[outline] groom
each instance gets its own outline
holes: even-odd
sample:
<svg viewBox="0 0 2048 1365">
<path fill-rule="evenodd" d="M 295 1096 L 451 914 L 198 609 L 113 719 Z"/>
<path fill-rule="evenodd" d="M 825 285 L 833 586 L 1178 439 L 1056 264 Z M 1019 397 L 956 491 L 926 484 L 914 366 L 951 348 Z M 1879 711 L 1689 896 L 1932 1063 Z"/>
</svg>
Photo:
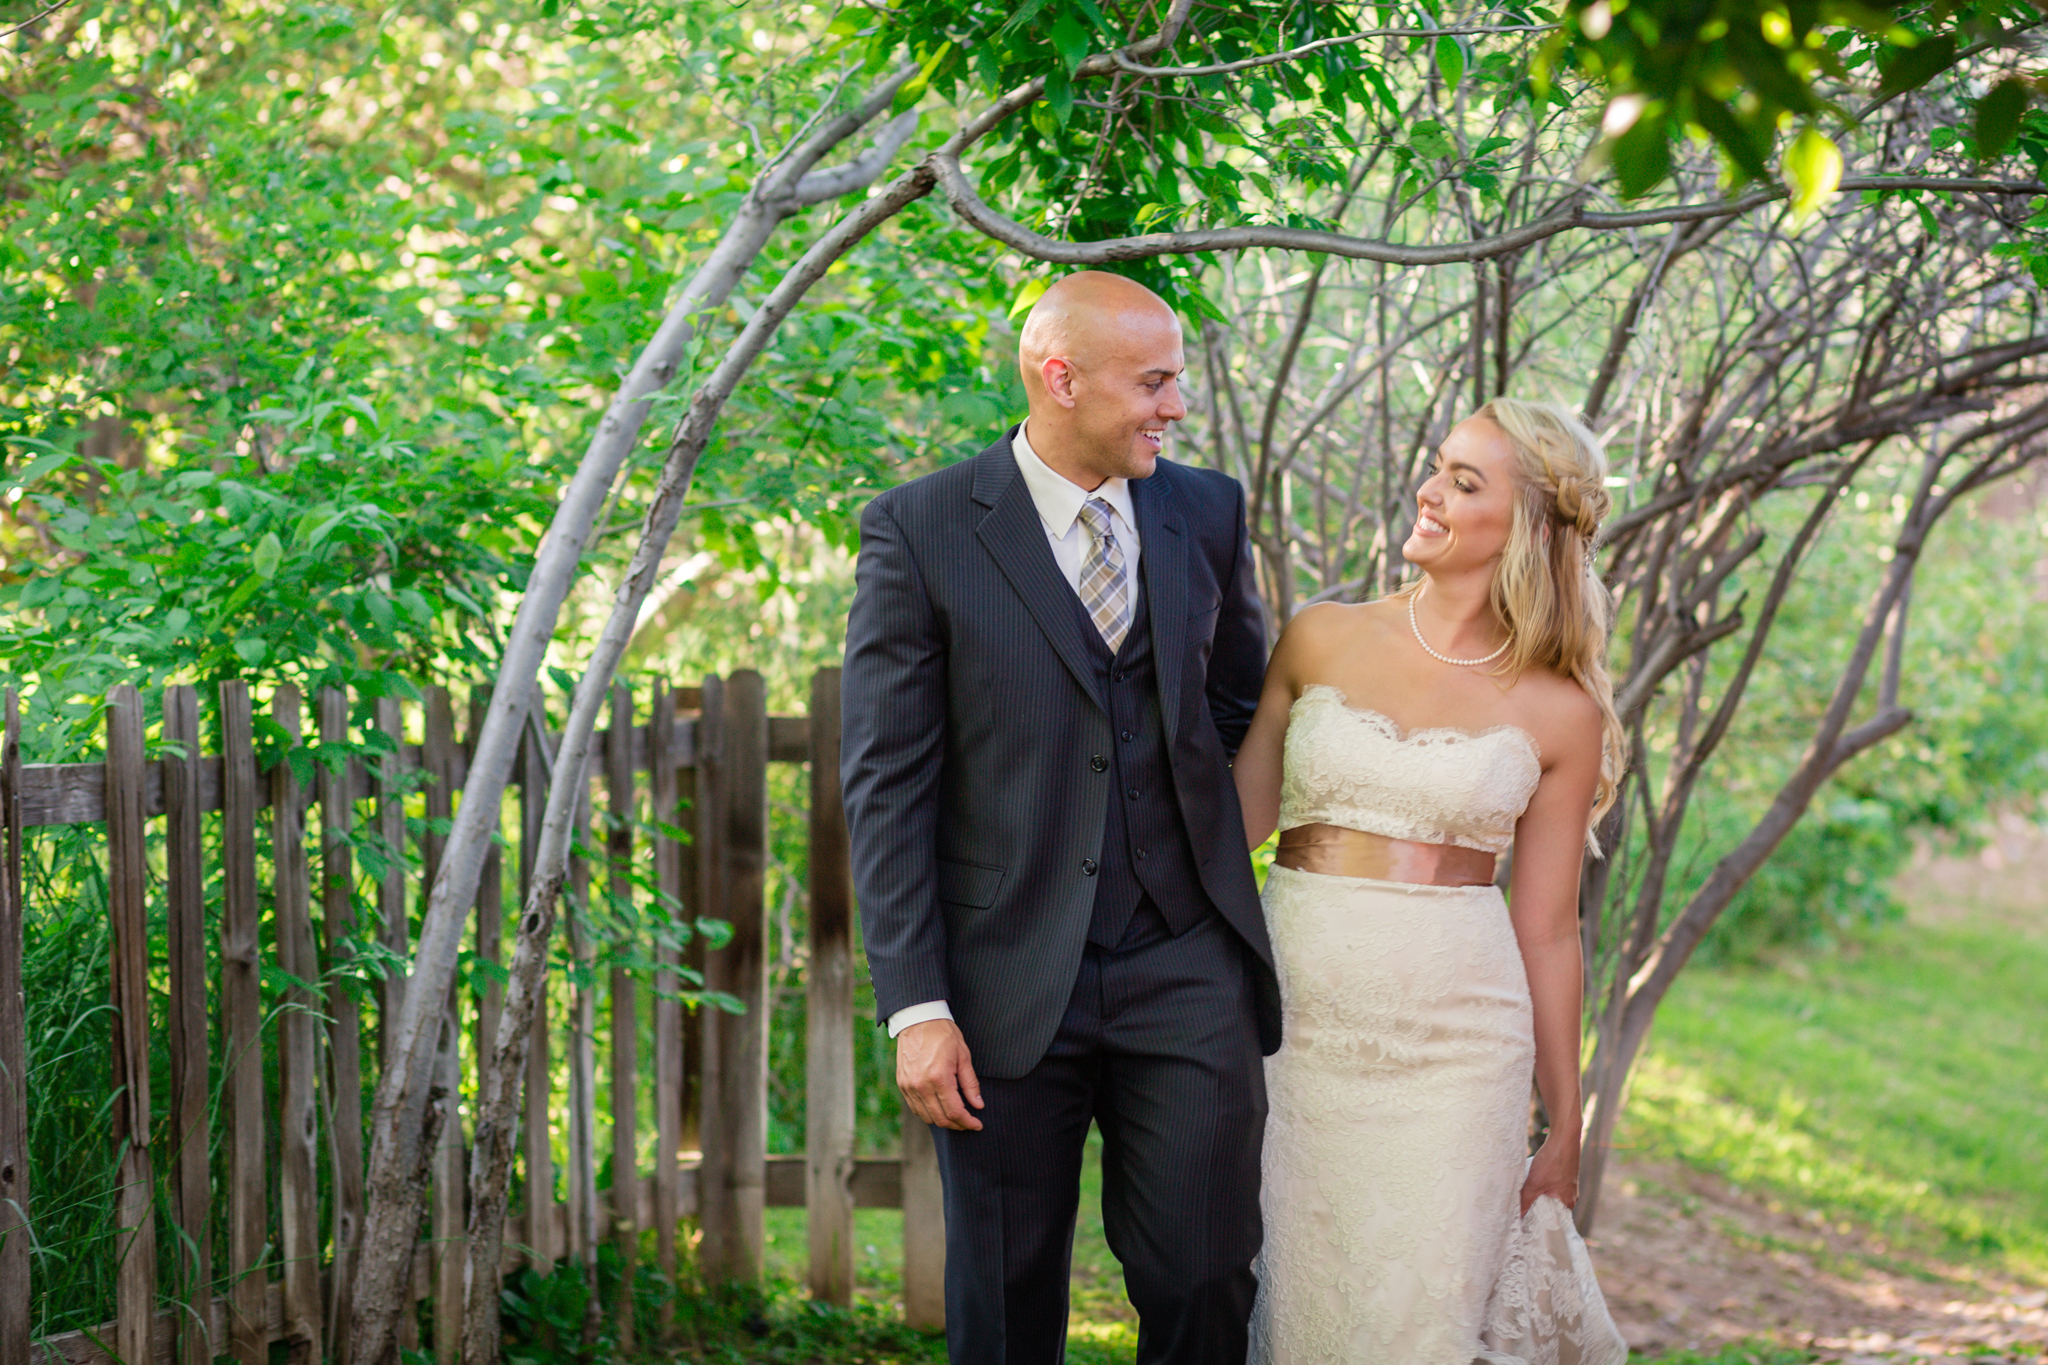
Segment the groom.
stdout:
<svg viewBox="0 0 2048 1365">
<path fill-rule="evenodd" d="M 1259 1157 L 1266 1107 L 1261 1056 L 1279 1045 L 1279 995 L 1229 765 L 1256 707 L 1266 656 L 1239 485 L 1227 476 L 1160 460 L 1167 425 L 1183 418 L 1181 326 L 1158 295 L 1123 277 L 1085 271 L 1054 283 L 1031 310 L 1019 347 L 1030 418 L 973 459 L 886 492 L 866 508 L 846 651 L 842 772 L 864 934 L 880 1015 L 897 1043 L 897 1080 L 914 1114 L 933 1126 L 946 1199 L 948 1348 L 955 1365 L 1055 1365 L 1063 1359 L 1072 1242 L 1084 1142 L 1091 1119 L 1103 1132 L 1103 1222 L 1141 1320 L 1138 1361 L 1243 1363 L 1260 1238 Z"/>
</svg>

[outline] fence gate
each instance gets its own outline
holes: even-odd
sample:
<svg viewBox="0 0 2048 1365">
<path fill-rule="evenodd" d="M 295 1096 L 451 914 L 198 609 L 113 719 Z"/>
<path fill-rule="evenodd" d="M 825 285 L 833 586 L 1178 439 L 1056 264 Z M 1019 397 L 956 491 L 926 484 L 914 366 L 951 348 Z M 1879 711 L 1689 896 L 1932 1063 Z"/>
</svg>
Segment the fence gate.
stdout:
<svg viewBox="0 0 2048 1365">
<path fill-rule="evenodd" d="M 338 973 L 372 933 L 380 951 L 409 959 L 407 908 L 424 906 L 488 694 L 473 689 L 458 741 L 455 699 L 445 687 L 425 687 L 417 716 L 390 697 L 365 702 L 278 686 L 260 718 L 245 682 L 218 684 L 215 733 L 202 738 L 197 689 L 165 688 L 152 760 L 138 691 L 122 685 L 109 695 L 102 763 L 22 765 L 15 694 L 7 694 L 0 791 L 0 1365 L 102 1362 L 267 1365 L 272 1342 L 287 1343 L 295 1360 L 346 1364 L 355 1250 L 363 1215 L 364 1109 L 378 1050 Z M 649 1225 L 663 1276 L 677 1273 L 679 1224 L 696 1219 L 700 1273 L 712 1283 L 758 1278 L 763 1272 L 765 1207 L 807 1207 L 810 1293 L 827 1302 L 851 1300 L 856 1206 L 904 1209 L 903 1295 L 912 1325 L 943 1326 L 943 1217 L 930 1132 L 908 1119 L 901 1159 L 856 1159 L 851 880 L 839 783 L 839 672 L 829 668 L 813 678 L 808 716 L 769 716 L 763 679 L 750 669 L 683 688 L 658 682 L 641 698 L 620 683 L 594 753 L 568 894 L 589 905 L 594 872 L 604 879 L 600 904 L 645 904 L 647 886 L 689 914 L 730 921 L 732 939 L 708 953 L 701 937 L 657 960 L 647 1056 L 634 975 L 581 973 L 564 1020 L 538 1010 L 525 1082 L 521 1156 L 524 1211 L 507 1235 L 507 1263 L 590 1265 L 608 1237 L 629 1266 Z M 116 1316 L 102 1327 L 32 1340 L 34 1201 L 23 989 L 23 831 L 51 824 L 103 826 L 110 925 L 108 1046 L 115 1096 L 110 1137 L 123 1154 L 114 1191 Z M 769 764 L 809 763 L 809 934 L 805 1153 L 767 1155 Z M 432 1161 L 431 1236 L 416 1250 L 413 1291 L 427 1311 L 438 1362 L 458 1358 L 467 1153 L 461 1122 L 451 1122 Z M 473 912 L 473 951 L 486 964 L 503 956 L 505 857 L 515 857 L 521 895 L 530 881 L 555 737 L 530 724 Z M 503 1001 L 495 981 L 481 992 L 458 985 L 449 1003 L 455 1026 L 477 1041 L 494 1037 Z M 686 1010 L 670 996 L 685 965 L 744 1004 L 743 1014 Z M 612 1120 L 611 1190 L 597 1190 L 599 1104 Z M 669 1326 L 633 1323 L 630 1295 L 608 1306 L 623 1343 Z M 578 963 L 596 959 L 583 919 L 565 915 L 563 932 Z M 393 1019 L 406 982 L 393 974 L 377 986 L 378 1019 Z M 355 746 L 335 768 L 282 755 L 314 746 Z M 151 1049 L 169 1055 L 169 1094 L 151 1095 Z M 151 960 L 151 895 L 164 909 L 163 959 Z M 595 1054 L 600 996 L 613 1019 L 608 1057 Z M 208 885 L 215 887 L 216 971 L 208 972 Z M 645 1126 L 655 1134 L 653 1169 L 641 1170 L 636 1139 Z M 212 1133 L 208 1077 L 218 1069 L 222 1133 Z M 149 1016 L 152 989 L 168 1000 L 161 1022 Z M 637 1111 L 644 1083 L 654 1111 L 644 1126 Z M 264 997 L 265 968 L 286 985 Z M 553 1084 L 564 1048 L 567 1094 Z"/>
</svg>

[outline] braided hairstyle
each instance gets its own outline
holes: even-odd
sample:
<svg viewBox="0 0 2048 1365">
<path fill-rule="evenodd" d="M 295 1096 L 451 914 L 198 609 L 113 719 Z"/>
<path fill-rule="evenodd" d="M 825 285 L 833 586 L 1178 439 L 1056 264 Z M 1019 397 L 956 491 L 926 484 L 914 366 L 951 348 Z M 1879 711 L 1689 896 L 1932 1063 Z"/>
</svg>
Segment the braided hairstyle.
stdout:
<svg viewBox="0 0 2048 1365">
<path fill-rule="evenodd" d="M 1600 525 L 1613 505 L 1605 485 L 1607 468 L 1600 442 L 1575 414 L 1560 404 L 1500 397 L 1484 405 L 1477 414 L 1505 432 L 1515 452 L 1520 478 L 1509 538 L 1491 589 L 1492 603 L 1512 639 L 1498 671 L 1511 678 L 1530 668 L 1544 668 L 1573 679 L 1599 706 L 1602 716 L 1602 766 L 1591 821 L 1596 824 L 1615 800 L 1627 746 L 1616 709 L 1606 655 L 1612 600 L 1591 564 Z M 1589 845 L 1598 851 L 1589 827 Z"/>
</svg>

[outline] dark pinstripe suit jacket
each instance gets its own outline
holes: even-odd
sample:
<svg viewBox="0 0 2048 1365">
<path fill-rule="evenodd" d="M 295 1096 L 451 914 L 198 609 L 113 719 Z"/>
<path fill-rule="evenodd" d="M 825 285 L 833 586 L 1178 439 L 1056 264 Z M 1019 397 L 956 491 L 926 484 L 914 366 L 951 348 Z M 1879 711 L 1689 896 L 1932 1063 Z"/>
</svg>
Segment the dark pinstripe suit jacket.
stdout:
<svg viewBox="0 0 2048 1365">
<path fill-rule="evenodd" d="M 1111 721 L 1096 686 L 1074 591 L 1062 577 L 1006 436 L 975 458 L 886 492 L 866 508 L 844 667 L 842 774 L 863 932 L 881 1018 L 921 1001 L 948 1000 L 982 1074 L 1018 1078 L 1037 1064 L 1056 1033 L 1080 968 L 1097 880 L 1082 865 L 1100 856 L 1110 782 L 1097 757 L 1111 752 Z M 1252 952 L 1261 1042 L 1269 1054 L 1279 1043 L 1279 994 L 1229 764 L 1256 707 L 1266 661 L 1263 619 L 1254 588 L 1241 487 L 1226 475 L 1160 461 L 1152 478 L 1132 482 L 1162 712 L 1177 797 L 1208 897 Z"/>
</svg>

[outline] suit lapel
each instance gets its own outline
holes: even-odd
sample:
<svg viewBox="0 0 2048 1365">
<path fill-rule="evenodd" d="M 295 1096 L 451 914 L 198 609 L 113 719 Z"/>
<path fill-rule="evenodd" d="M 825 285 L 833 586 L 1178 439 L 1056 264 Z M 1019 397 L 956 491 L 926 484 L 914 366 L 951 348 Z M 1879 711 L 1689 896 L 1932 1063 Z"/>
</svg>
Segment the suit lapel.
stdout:
<svg viewBox="0 0 2048 1365">
<path fill-rule="evenodd" d="M 1182 663 L 1185 656 L 1186 635 L 1187 539 L 1166 466 L 1160 465 L 1150 478 L 1132 481 L 1131 487 L 1141 544 L 1140 568 L 1150 613 L 1154 663 L 1166 736 L 1170 744 L 1177 738 Z"/>
<path fill-rule="evenodd" d="M 991 509 L 976 527 L 977 535 L 1029 610 L 1055 651 L 1089 697 L 1106 712 L 1106 706 L 1097 689 L 1097 674 L 1082 628 L 1078 598 L 1057 567 L 1040 518 L 1005 438 L 979 456 L 972 497 Z"/>
</svg>

